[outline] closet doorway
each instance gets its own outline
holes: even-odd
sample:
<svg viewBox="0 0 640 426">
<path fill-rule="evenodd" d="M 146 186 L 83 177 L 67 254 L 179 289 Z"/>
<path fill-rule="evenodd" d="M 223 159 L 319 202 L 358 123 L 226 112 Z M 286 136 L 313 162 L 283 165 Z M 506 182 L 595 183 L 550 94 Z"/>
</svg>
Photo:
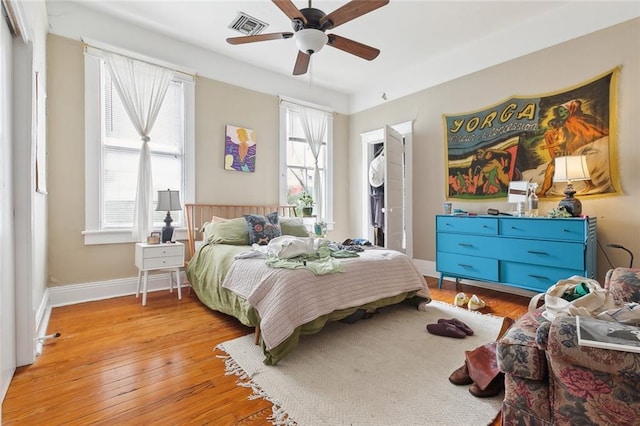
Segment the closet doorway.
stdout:
<svg viewBox="0 0 640 426">
<path fill-rule="evenodd" d="M 412 257 L 413 246 L 412 241 L 412 193 L 411 148 L 412 122 L 405 122 L 361 134 L 362 182 L 362 210 L 363 214 L 361 234 L 372 242 L 383 247 L 400 251 Z"/>
</svg>

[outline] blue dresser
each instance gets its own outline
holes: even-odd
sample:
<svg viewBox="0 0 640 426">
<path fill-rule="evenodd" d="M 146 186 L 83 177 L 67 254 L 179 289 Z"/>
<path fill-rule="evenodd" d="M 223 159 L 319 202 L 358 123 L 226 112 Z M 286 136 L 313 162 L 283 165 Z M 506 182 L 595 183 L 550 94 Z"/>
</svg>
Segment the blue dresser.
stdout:
<svg viewBox="0 0 640 426">
<path fill-rule="evenodd" d="M 596 279 L 597 251 L 596 218 L 533 218 L 502 216 L 465 216 L 437 215 L 436 220 L 436 269 L 440 274 L 439 285 L 441 289 L 444 276 L 488 282 L 492 282 L 537 292 L 543 292 L 558 281 L 576 275 Z"/>
</svg>

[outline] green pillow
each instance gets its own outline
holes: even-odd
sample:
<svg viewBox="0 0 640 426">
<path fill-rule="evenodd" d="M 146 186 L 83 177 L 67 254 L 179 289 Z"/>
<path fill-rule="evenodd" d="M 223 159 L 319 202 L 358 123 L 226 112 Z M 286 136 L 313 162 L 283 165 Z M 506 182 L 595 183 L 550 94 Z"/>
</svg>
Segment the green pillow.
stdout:
<svg viewBox="0 0 640 426">
<path fill-rule="evenodd" d="M 291 217 L 280 217 L 279 219 L 282 235 L 287 235 L 299 237 L 309 237 L 309 233 L 301 218 Z"/>
<path fill-rule="evenodd" d="M 205 225 L 203 230 L 204 236 L 204 240 L 210 243 L 217 244 L 242 245 L 249 245 L 249 231 L 246 220 L 243 217 L 239 218 L 225 220 L 213 223 L 209 223 Z"/>
</svg>

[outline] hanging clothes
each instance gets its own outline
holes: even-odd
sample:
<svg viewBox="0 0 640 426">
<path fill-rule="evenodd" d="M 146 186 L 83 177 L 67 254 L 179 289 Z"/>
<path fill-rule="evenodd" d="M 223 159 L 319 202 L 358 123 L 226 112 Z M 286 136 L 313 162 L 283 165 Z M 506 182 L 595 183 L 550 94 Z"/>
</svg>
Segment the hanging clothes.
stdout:
<svg viewBox="0 0 640 426">
<path fill-rule="evenodd" d="M 385 163 L 384 150 L 381 151 L 371 162 L 369 166 L 369 182 L 372 187 L 379 187 L 384 184 L 385 167 Z"/>
</svg>

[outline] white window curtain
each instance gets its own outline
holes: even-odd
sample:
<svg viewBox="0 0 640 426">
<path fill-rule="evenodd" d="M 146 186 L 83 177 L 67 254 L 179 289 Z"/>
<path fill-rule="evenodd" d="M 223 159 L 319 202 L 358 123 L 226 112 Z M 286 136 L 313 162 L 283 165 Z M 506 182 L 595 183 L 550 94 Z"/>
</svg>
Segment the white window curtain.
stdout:
<svg viewBox="0 0 640 426">
<path fill-rule="evenodd" d="M 317 207 L 316 211 L 320 213 L 324 211 L 323 200 L 322 187 L 318 162 L 319 157 L 326 133 L 327 125 L 327 115 L 325 112 L 303 107 L 298 107 L 298 110 L 303 130 L 312 154 L 314 158 L 313 198 Z"/>
<path fill-rule="evenodd" d="M 141 137 L 142 143 L 139 162 L 138 177 L 132 234 L 134 239 L 144 242 L 152 227 L 152 210 L 153 184 L 152 180 L 151 159 L 148 144 L 150 140 L 149 135 L 152 129 L 170 83 L 174 74 L 171 70 L 128 58 L 120 55 L 108 54 L 105 59 L 115 87 L 122 101 L 127 114 L 136 130 Z"/>
</svg>

